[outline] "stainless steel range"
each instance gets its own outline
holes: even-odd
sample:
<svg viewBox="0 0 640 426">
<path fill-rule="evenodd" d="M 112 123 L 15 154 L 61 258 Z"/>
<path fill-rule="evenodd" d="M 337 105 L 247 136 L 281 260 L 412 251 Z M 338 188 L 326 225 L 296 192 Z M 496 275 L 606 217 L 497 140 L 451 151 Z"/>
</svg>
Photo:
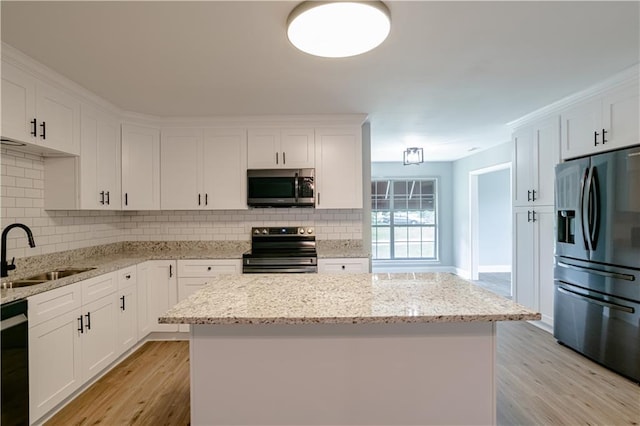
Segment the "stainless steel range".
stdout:
<svg viewBox="0 0 640 426">
<path fill-rule="evenodd" d="M 243 273 L 317 273 L 317 257 L 315 236 L 313 227 L 252 227 L 252 246 L 251 250 L 243 254 Z"/>
</svg>

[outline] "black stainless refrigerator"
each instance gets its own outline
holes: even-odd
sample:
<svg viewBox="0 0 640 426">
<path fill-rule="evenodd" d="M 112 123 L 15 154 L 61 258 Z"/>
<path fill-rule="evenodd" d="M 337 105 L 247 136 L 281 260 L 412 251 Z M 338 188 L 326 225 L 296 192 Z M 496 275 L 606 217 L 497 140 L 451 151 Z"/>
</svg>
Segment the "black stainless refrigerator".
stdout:
<svg viewBox="0 0 640 426">
<path fill-rule="evenodd" d="M 595 361 L 635 381 L 640 382 L 640 146 L 569 161 L 556 166 L 556 232 L 554 280 L 555 287 L 554 312 L 554 337 L 561 343 L 581 353 Z"/>
</svg>

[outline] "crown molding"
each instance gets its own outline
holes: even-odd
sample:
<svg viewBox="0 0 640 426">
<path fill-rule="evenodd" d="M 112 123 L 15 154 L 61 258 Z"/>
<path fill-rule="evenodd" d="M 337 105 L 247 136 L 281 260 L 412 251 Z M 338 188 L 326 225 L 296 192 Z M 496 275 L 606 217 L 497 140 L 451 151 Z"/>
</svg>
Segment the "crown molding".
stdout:
<svg viewBox="0 0 640 426">
<path fill-rule="evenodd" d="M 598 83 L 543 107 L 512 121 L 505 124 L 512 130 L 534 121 L 559 113 L 576 104 L 591 98 L 596 97 L 621 86 L 628 85 L 638 84 L 640 71 L 640 62 Z"/>
</svg>

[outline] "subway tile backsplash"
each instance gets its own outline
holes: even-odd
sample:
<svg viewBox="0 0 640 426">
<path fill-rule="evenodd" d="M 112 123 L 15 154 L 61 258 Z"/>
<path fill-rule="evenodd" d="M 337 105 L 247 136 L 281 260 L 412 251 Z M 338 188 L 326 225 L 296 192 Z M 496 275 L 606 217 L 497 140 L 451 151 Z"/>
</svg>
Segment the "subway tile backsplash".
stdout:
<svg viewBox="0 0 640 426">
<path fill-rule="evenodd" d="M 133 212 L 93 211 L 44 211 L 44 159 L 39 156 L 1 148 L 1 195 L 0 204 L 3 228 L 14 222 L 24 223 L 32 229 L 37 247 L 29 248 L 24 233 L 19 230 L 12 230 L 8 236 L 7 245 L 8 257 L 18 258 L 126 241 L 249 241 L 252 226 L 285 226 L 302 225 L 315 227 L 318 240 L 362 240 L 362 209 L 328 210 L 302 209 L 258 209 L 227 211 L 137 211 Z"/>
</svg>

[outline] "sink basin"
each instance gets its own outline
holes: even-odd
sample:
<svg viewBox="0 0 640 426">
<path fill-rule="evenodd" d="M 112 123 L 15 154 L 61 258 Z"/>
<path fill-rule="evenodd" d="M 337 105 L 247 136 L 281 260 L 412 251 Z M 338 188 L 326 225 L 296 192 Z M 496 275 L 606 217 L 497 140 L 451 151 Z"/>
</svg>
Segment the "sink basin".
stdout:
<svg viewBox="0 0 640 426">
<path fill-rule="evenodd" d="M 59 279 L 63 278 L 95 269 L 96 268 L 91 267 L 89 268 L 75 268 L 65 269 L 50 271 L 32 276 L 20 281 L 40 281 L 42 282 Z"/>
<path fill-rule="evenodd" d="M 5 282 L 1 284 L 3 289 L 25 287 L 40 284 L 45 282 L 59 279 L 95 269 L 93 266 L 88 268 L 72 268 L 50 271 L 32 276 L 23 279 Z"/>
</svg>

